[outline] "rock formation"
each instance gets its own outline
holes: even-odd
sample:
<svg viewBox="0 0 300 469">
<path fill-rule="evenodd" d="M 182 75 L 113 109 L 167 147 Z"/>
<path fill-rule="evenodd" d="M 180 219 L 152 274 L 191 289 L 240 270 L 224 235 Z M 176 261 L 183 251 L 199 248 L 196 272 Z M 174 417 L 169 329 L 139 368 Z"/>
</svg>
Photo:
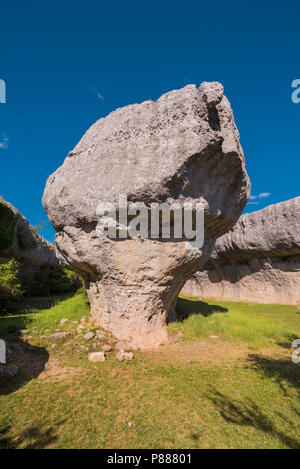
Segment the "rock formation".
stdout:
<svg viewBox="0 0 300 469">
<path fill-rule="evenodd" d="M 0 257 L 9 259 L 12 258 L 23 264 L 29 265 L 31 269 L 35 269 L 47 265 L 54 267 L 58 266 L 59 262 L 55 254 L 54 246 L 39 235 L 37 231 L 30 225 L 25 217 L 15 208 L 11 204 L 0 197 Z"/>
<path fill-rule="evenodd" d="M 214 247 L 216 238 L 228 231 L 238 219 L 247 201 L 250 189 L 238 133 L 229 102 L 223 94 L 223 86 L 219 83 L 203 83 L 198 90 L 193 84 L 162 95 L 156 102 L 148 101 L 118 109 L 95 123 L 86 133 L 58 170 L 48 179 L 43 199 L 44 207 L 56 231 L 56 243 L 58 254 L 63 261 L 84 276 L 91 304 L 91 313 L 100 326 L 110 331 L 120 340 L 124 340 L 137 347 L 146 348 L 154 347 L 167 341 L 166 323 L 173 314 L 177 296 L 187 279 L 207 262 Z M 115 239 L 98 237 L 96 229 L 99 218 L 96 213 L 97 205 L 104 202 L 114 203 L 118 213 L 118 195 L 126 195 L 129 202 L 143 202 L 149 207 L 150 203 L 203 202 L 205 212 L 205 242 L 200 249 L 189 249 L 185 239 L 160 239 L 143 238 Z"/>
<path fill-rule="evenodd" d="M 201 271 L 196 273 L 184 286 L 182 293 L 187 296 L 197 296 L 218 299 L 267 303 L 290 304 L 300 304 L 300 196 L 293 199 L 270 206 L 256 212 L 242 215 L 233 229 L 217 240 L 213 253 L 209 261 Z"/>
</svg>

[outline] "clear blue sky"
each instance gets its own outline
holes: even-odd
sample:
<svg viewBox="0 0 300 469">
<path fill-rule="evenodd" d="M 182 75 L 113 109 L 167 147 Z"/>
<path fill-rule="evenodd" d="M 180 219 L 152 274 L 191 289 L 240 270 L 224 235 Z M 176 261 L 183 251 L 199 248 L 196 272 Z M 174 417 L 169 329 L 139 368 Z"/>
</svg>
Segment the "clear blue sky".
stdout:
<svg viewBox="0 0 300 469">
<path fill-rule="evenodd" d="M 7 104 L 0 104 L 0 194 L 15 205 L 34 225 L 47 218 L 40 202 L 46 179 L 62 162 L 90 125 L 116 108 L 148 99 L 156 99 L 164 92 L 193 83 L 198 86 L 203 81 L 219 81 L 223 83 L 227 97 L 231 101 L 245 154 L 247 167 L 252 183 L 252 195 L 271 194 L 267 196 L 253 199 L 245 211 L 251 211 L 299 195 L 300 153 L 300 105 L 291 102 L 291 82 L 300 77 L 300 61 L 299 2 L 249 1 L 138 1 L 54 0 L 50 2 L 25 1 L 7 1 L 1 3 L 0 54 L 0 78 L 5 80 L 7 87 Z M 43 235 L 52 241 L 54 231 L 49 224 Z"/>
</svg>

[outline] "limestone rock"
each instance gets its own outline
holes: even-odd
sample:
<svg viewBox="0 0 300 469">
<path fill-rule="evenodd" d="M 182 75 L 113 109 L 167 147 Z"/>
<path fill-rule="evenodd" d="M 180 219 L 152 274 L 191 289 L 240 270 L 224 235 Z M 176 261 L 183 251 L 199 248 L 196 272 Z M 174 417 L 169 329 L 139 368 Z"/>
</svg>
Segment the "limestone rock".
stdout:
<svg viewBox="0 0 300 469">
<path fill-rule="evenodd" d="M 87 332 L 84 336 L 85 341 L 86 340 L 90 340 L 94 338 L 95 336 L 95 334 L 91 331 Z"/>
<path fill-rule="evenodd" d="M 233 229 L 217 240 L 216 245 L 210 260 L 201 271 L 196 273 L 184 286 L 182 293 L 188 296 L 201 296 L 209 298 L 266 303 L 291 304 L 300 304 L 300 196 L 293 199 L 270 206 L 256 212 L 242 215 Z"/>
<path fill-rule="evenodd" d="M 14 207 L 0 196 L 0 205 L 3 204 L 11 210 L 15 218 L 14 235 L 12 239 L 12 243 L 1 252 L 1 257 L 9 259 L 12 258 L 16 259 L 20 263 L 29 265 L 34 268 L 38 268 L 47 265 L 54 267 L 56 267 L 60 264 L 56 256 L 54 246 L 43 238 L 28 222 L 26 218 Z M 0 230 L 1 228 L 1 222 L 5 223 L 6 222 L 0 219 Z"/>
<path fill-rule="evenodd" d="M 133 358 L 133 353 L 131 352 L 127 352 L 123 350 L 121 350 L 116 353 L 116 355 L 117 359 L 122 362 L 123 361 L 131 361 Z"/>
<path fill-rule="evenodd" d="M 112 347 L 108 344 L 104 344 L 101 348 L 103 352 L 110 352 L 112 349 Z"/>
<path fill-rule="evenodd" d="M 104 362 L 105 360 L 105 354 L 102 350 L 102 352 L 92 352 L 88 354 L 88 357 L 89 361 L 94 362 Z"/>
<path fill-rule="evenodd" d="M 106 335 L 104 331 L 98 330 L 97 329 L 96 334 L 97 338 L 100 340 L 104 340 L 106 339 Z"/>
<path fill-rule="evenodd" d="M 62 339 L 70 337 L 71 333 L 69 332 L 59 332 L 49 335 L 49 338 L 54 339 Z"/>
<path fill-rule="evenodd" d="M 121 342 L 117 342 L 115 346 L 115 350 L 118 351 L 122 350 L 125 351 L 130 351 L 131 347 L 131 345 L 124 341 L 119 341 Z"/>
<path fill-rule="evenodd" d="M 231 108 L 220 83 L 203 83 L 198 90 L 193 84 L 162 95 L 156 102 L 148 101 L 118 109 L 95 123 L 86 133 L 75 148 L 67 157 L 63 165 L 48 179 L 43 198 L 43 204 L 53 225 L 57 229 L 56 240 L 57 251 L 61 260 L 84 276 L 91 304 L 91 313 L 100 327 L 109 331 L 119 340 L 129 342 L 134 346 L 146 349 L 168 342 L 166 323 L 174 314 L 177 295 L 189 277 L 206 263 L 210 256 L 216 240 L 233 226 L 239 217 L 248 199 L 250 188 L 238 131 L 235 125 Z M 145 239 L 132 239 L 114 240 L 97 236 L 96 227 L 99 220 L 95 210 L 100 202 L 118 203 L 119 195 L 126 195 L 129 202 L 143 202 L 149 208 L 151 203 L 203 202 L 205 212 L 205 243 L 200 249 L 189 249 L 185 240 Z"/>
</svg>

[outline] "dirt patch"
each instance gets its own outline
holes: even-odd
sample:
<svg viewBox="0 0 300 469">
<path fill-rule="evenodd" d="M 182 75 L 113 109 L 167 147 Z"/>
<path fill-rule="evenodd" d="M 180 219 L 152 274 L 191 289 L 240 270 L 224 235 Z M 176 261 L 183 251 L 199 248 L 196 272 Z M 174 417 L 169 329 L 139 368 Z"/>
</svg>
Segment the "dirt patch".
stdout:
<svg viewBox="0 0 300 469">
<path fill-rule="evenodd" d="M 72 377 L 72 376 L 81 374 L 82 370 L 78 367 L 72 367 L 62 366 L 60 362 L 56 357 L 50 356 L 50 358 L 45 367 L 45 370 L 39 375 L 39 379 L 47 379 L 51 377 L 55 377 L 55 379 L 61 380 L 63 379 Z"/>
<path fill-rule="evenodd" d="M 54 377 L 57 379 L 63 379 L 80 373 L 81 369 L 78 367 L 70 367 L 62 366 L 58 358 L 49 353 L 45 347 L 41 347 L 29 342 L 30 340 L 19 337 L 8 342 L 8 346 L 13 350 L 13 359 L 12 363 L 18 366 L 25 374 L 28 379 L 46 379 L 50 377 Z"/>
<path fill-rule="evenodd" d="M 8 346 L 12 349 L 13 353 L 13 363 L 24 370 L 28 378 L 36 378 L 44 370 L 49 359 L 49 355 L 46 349 L 29 343 L 19 336 L 18 338 L 8 342 Z"/>
</svg>

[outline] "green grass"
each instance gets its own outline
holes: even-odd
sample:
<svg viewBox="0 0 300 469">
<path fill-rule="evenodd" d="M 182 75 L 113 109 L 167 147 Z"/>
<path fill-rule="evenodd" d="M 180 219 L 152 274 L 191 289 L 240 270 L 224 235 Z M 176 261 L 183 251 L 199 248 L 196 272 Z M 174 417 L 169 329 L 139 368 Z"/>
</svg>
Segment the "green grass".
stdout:
<svg viewBox="0 0 300 469">
<path fill-rule="evenodd" d="M 1 318 L 0 334 L 4 336 L 19 329 L 34 328 L 40 333 L 44 329 L 54 330 L 58 326 L 61 319 L 66 317 L 70 320 L 80 320 L 82 316 L 89 314 L 89 304 L 86 296 L 80 293 L 73 296 L 69 295 L 54 295 L 47 297 L 34 297 L 25 299 L 20 305 L 19 314 L 12 314 Z"/>
<path fill-rule="evenodd" d="M 20 374 L 0 386 L 0 448 L 253 448 L 300 448 L 299 411 L 300 365 L 292 364 L 288 341 L 295 336 L 300 337 L 299 310 L 292 306 L 260 305 L 214 301 L 200 302 L 193 299 L 180 299 L 177 305 L 183 321 L 170 324 L 169 329 L 174 337 L 174 342 L 156 351 L 135 353 L 133 362 L 117 362 L 113 352 L 108 354 L 106 362 L 94 364 L 87 361 L 87 350 L 74 347 L 74 342 L 87 343 L 72 330 L 71 337 L 52 349 L 50 340 L 41 338 L 35 333 L 30 341 L 33 349 L 25 352 L 23 339 L 15 334 L 8 334 L 8 322 L 23 319 L 33 331 L 57 328 L 61 317 L 77 320 L 88 314 L 85 296 L 78 295 L 61 301 L 57 298 L 50 299 L 48 304 L 28 301 L 22 318 L 0 318 L 0 336 L 5 335 L 14 350 L 23 347 L 24 355 L 19 357 Z"/>
<path fill-rule="evenodd" d="M 296 306 L 252 304 L 239 302 L 219 301 L 210 300 L 200 301 L 196 298 L 180 297 L 177 304 L 177 310 L 180 314 L 182 322 L 170 324 L 169 328 L 171 333 L 182 332 L 185 339 L 192 340 L 207 337 L 211 334 L 216 334 L 225 340 L 238 344 L 244 344 L 253 349 L 258 347 L 269 346 L 276 344 L 290 344 L 292 340 L 300 336 L 300 312 Z"/>
<path fill-rule="evenodd" d="M 54 305 L 49 309 L 43 309 L 38 313 L 34 314 L 30 316 L 26 325 L 31 328 L 35 326 L 39 332 L 46 328 L 50 329 L 54 329 L 58 326 L 61 319 L 66 318 L 70 320 L 79 320 L 85 315 L 89 315 L 89 304 L 87 298 L 81 294 L 77 294 L 72 297 L 68 298 L 63 301 L 56 300 Z"/>
</svg>

